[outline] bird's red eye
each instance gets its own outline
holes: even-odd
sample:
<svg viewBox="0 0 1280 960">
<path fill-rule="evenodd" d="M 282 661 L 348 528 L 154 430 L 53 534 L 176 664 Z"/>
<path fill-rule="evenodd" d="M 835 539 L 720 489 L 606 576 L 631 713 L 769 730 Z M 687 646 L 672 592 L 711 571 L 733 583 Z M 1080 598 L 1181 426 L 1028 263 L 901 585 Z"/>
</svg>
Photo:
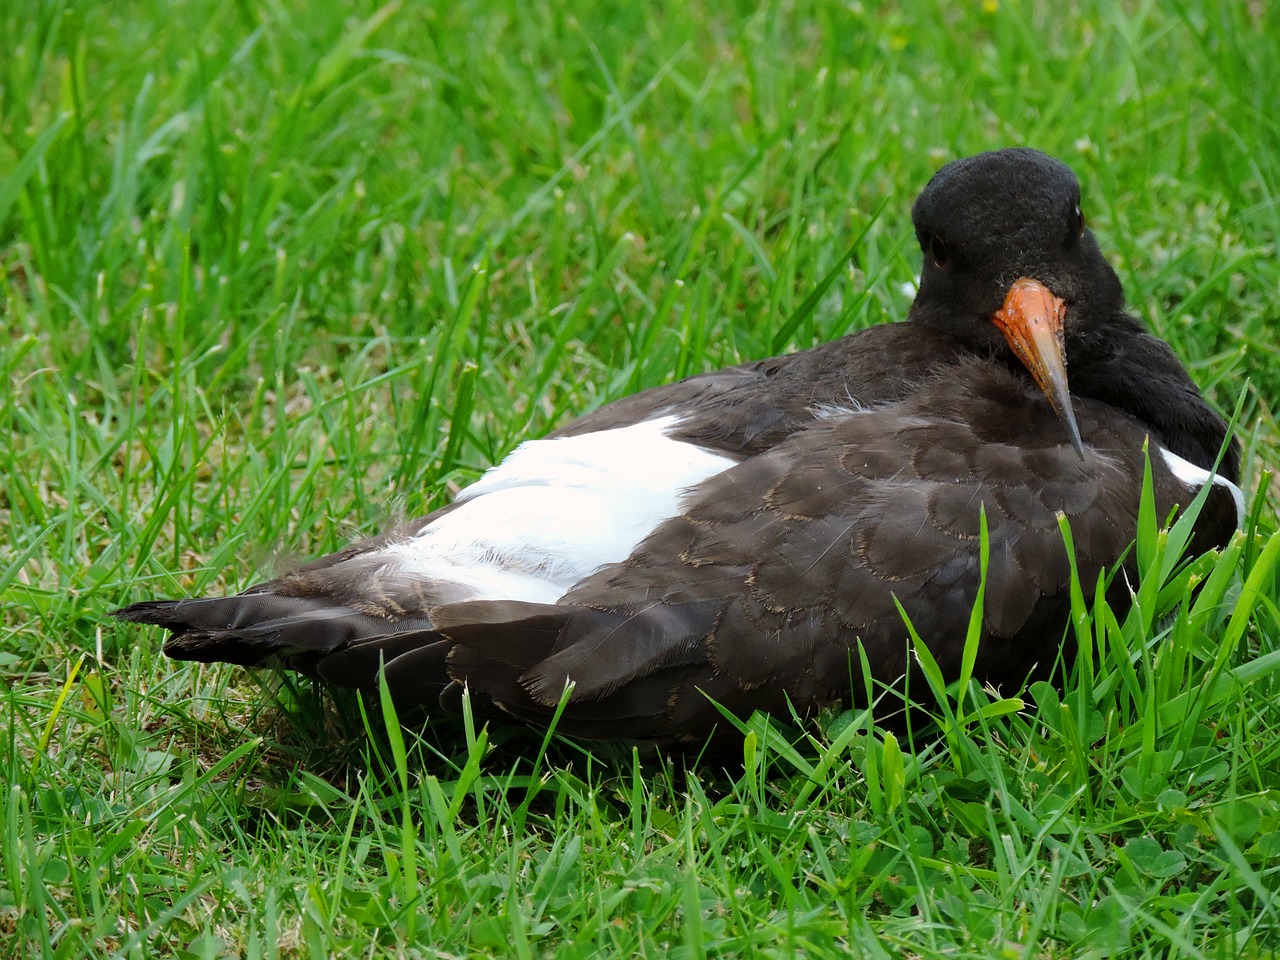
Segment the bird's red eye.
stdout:
<svg viewBox="0 0 1280 960">
<path fill-rule="evenodd" d="M 945 267 L 949 259 L 949 251 L 944 241 L 936 235 L 931 235 L 928 241 L 928 253 L 938 267 Z"/>
</svg>

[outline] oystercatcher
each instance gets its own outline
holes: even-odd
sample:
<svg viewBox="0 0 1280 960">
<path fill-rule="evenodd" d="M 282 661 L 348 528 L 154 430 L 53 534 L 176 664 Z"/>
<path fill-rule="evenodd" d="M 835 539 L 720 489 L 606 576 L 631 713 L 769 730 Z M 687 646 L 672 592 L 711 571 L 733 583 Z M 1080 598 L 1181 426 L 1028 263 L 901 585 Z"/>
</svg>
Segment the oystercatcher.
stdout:
<svg viewBox="0 0 1280 960">
<path fill-rule="evenodd" d="M 1163 516 L 1212 484 L 1195 528 L 1195 550 L 1224 545 L 1240 520 L 1239 449 L 1170 348 L 1125 309 L 1122 287 L 1087 227 L 1077 179 L 1066 165 L 1038 151 L 1015 147 L 948 163 L 932 178 L 911 209 L 923 260 L 919 290 L 907 320 L 871 328 L 796 354 L 752 362 L 651 389 L 609 404 L 517 449 L 443 509 L 229 597 L 138 602 L 115 615 L 168 629 L 167 654 L 178 659 L 257 664 L 269 658 L 334 684 L 375 690 L 380 673 L 399 703 L 458 710 L 466 690 L 478 715 L 547 724 L 565 696 L 559 730 L 577 737 L 689 745 L 727 727 L 716 704 L 740 716 L 758 709 L 785 716 L 865 697 L 864 661 L 876 686 L 894 690 L 918 671 L 899 603 L 948 679 L 957 676 L 980 575 L 980 518 L 984 513 L 990 554 L 975 677 L 1008 688 L 1056 659 L 1066 632 L 1070 565 L 1056 516 L 1069 518 L 1080 576 L 1087 584 L 1125 557 L 1134 538 L 1148 441 L 1157 512 Z"/>
</svg>

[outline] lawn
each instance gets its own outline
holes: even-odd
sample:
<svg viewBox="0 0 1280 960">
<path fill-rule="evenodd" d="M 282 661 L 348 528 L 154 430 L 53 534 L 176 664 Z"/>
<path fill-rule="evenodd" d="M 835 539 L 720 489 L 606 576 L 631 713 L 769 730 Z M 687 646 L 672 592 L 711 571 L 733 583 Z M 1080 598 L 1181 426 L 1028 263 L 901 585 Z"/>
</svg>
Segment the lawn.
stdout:
<svg viewBox="0 0 1280 960">
<path fill-rule="evenodd" d="M 1280 950 L 1280 625 L 1275 498 L 1280 382 L 1280 4 L 1225 1 L 713 4 L 454 0 L 450 3 L 9 0 L 0 10 L 0 411 L 9 439 L 0 448 L 0 770 L 0 956 L 54 958 L 563 956 L 1262 957 Z M 109 610 L 138 599 L 240 589 L 284 566 L 438 505 L 519 443 L 601 403 L 696 371 L 798 348 L 905 315 L 919 258 L 908 218 L 913 195 L 945 160 L 1011 143 L 1035 145 L 1067 161 L 1082 178 L 1086 213 L 1138 313 L 1175 348 L 1245 443 L 1250 520 L 1226 552 L 1177 566 L 1179 536 L 1145 518 L 1135 610 L 1120 619 L 1080 583 L 1071 638 L 1084 650 L 1064 687 L 992 692 L 955 686 L 921 737 L 893 736 L 856 714 L 832 713 L 800 733 L 753 719 L 735 765 L 682 764 L 455 721 L 387 725 L 382 711 L 273 673 L 167 662 L 157 633 L 110 621 Z"/>
</svg>

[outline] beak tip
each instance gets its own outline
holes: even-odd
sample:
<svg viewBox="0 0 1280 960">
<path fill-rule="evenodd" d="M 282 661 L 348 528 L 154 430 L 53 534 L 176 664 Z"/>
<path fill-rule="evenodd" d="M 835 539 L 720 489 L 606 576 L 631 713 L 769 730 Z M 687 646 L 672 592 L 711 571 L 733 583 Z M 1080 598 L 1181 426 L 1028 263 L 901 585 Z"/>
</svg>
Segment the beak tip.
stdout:
<svg viewBox="0 0 1280 960">
<path fill-rule="evenodd" d="M 1082 461 L 1087 460 L 1083 445 L 1082 438 L 1074 416 L 1074 411 L 1070 409 L 1068 397 L 1066 410 L 1066 414 L 1063 418 L 1067 427 L 1070 441 L 1072 446 Z"/>
</svg>

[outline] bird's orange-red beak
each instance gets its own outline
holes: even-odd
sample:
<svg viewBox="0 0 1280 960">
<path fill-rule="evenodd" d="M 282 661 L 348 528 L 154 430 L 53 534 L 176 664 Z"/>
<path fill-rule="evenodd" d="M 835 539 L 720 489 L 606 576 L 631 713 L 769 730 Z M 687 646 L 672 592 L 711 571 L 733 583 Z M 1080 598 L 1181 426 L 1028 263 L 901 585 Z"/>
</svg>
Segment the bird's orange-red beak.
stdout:
<svg viewBox="0 0 1280 960">
<path fill-rule="evenodd" d="M 1031 278 L 1023 277 L 1013 283 L 1002 306 L 992 318 L 1015 354 L 1029 371 L 1068 430 L 1073 448 L 1084 459 L 1083 445 L 1073 410 L 1067 379 L 1064 340 L 1065 304 L 1043 284 Z"/>
</svg>

